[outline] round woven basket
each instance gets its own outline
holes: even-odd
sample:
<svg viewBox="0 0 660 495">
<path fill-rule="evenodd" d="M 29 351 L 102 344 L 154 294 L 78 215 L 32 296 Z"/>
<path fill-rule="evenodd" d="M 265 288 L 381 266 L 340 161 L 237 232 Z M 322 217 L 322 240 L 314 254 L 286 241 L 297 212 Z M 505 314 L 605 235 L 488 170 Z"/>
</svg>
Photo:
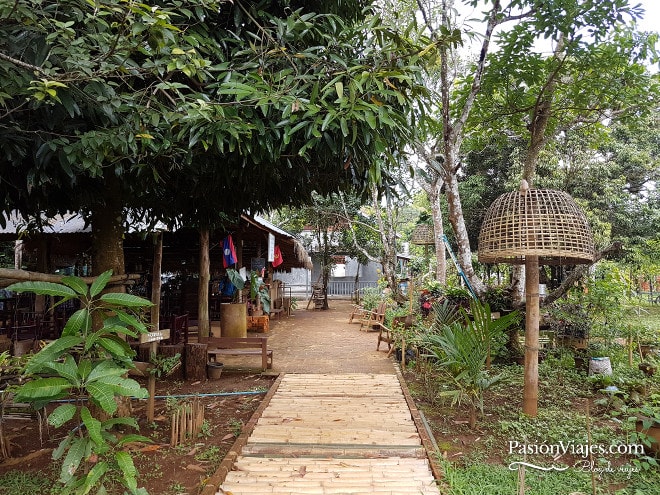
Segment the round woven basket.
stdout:
<svg viewBox="0 0 660 495">
<path fill-rule="evenodd" d="M 478 258 L 481 263 L 500 263 L 523 264 L 526 256 L 538 256 L 540 264 L 546 265 L 579 264 L 592 262 L 594 255 L 594 241 L 586 217 L 571 197 L 566 192 L 544 189 L 524 189 L 500 195 L 490 207 L 484 217 L 479 237 Z"/>
<path fill-rule="evenodd" d="M 411 234 L 410 242 L 417 245 L 435 245 L 434 236 L 434 229 L 432 225 L 424 224 L 417 224 Z"/>
</svg>

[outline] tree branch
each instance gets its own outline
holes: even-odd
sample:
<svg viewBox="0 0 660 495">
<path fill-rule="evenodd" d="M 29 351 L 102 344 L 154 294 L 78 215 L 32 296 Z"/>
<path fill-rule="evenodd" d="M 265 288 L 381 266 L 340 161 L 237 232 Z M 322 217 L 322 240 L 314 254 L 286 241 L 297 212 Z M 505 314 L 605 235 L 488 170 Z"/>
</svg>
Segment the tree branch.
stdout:
<svg viewBox="0 0 660 495">
<path fill-rule="evenodd" d="M 31 71 L 36 72 L 41 75 L 47 75 L 47 73 L 41 68 L 14 58 L 1 52 L 0 53 L 0 59 L 7 61 L 15 65 Z"/>
</svg>

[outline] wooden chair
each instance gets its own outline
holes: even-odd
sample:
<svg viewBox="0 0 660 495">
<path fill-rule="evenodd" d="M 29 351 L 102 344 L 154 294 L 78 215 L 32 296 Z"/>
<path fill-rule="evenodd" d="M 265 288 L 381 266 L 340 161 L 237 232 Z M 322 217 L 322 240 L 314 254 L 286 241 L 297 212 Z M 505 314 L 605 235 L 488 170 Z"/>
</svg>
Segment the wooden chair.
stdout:
<svg viewBox="0 0 660 495">
<path fill-rule="evenodd" d="M 352 307 L 353 308 L 351 314 L 350 313 L 348 324 L 353 323 L 354 321 L 358 322 L 365 317 L 366 317 L 369 310 L 367 310 L 359 304 L 353 304 Z"/>
<path fill-rule="evenodd" d="M 381 302 L 374 311 L 367 311 L 365 315 L 360 320 L 361 325 L 359 330 L 363 330 L 366 324 L 365 331 L 379 330 L 380 326 L 384 324 L 385 315 L 387 308 L 387 302 Z"/>
<path fill-rule="evenodd" d="M 171 316 L 170 327 L 170 343 L 175 345 L 181 343 L 188 343 L 189 337 L 189 316 L 187 313 L 179 316 L 173 315 Z"/>
</svg>

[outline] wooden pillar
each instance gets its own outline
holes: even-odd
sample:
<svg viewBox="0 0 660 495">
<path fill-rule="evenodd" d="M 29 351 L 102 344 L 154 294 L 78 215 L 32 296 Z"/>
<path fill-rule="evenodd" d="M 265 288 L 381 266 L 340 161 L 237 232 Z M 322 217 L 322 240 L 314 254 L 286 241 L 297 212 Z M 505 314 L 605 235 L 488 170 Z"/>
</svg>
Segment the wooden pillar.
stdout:
<svg viewBox="0 0 660 495">
<path fill-rule="evenodd" d="M 525 341 L 524 386 L 523 399 L 523 413 L 533 417 L 537 417 L 538 407 L 538 364 L 539 342 L 539 268 L 537 256 L 527 256 L 525 263 L 526 279 L 525 283 L 526 295 L 526 318 Z"/>
<path fill-rule="evenodd" d="M 198 335 L 202 338 L 209 337 L 210 333 L 209 306 L 210 261 L 209 255 L 210 243 L 210 230 L 205 227 L 200 229 L 199 276 L 198 299 Z"/>
<path fill-rule="evenodd" d="M 163 239 L 163 232 L 156 232 L 154 236 L 153 267 L 152 265 L 152 282 L 151 301 L 153 305 L 151 308 L 150 312 L 152 328 L 155 331 L 159 330 L 160 301 L 161 293 L 161 271 L 162 261 Z"/>
</svg>

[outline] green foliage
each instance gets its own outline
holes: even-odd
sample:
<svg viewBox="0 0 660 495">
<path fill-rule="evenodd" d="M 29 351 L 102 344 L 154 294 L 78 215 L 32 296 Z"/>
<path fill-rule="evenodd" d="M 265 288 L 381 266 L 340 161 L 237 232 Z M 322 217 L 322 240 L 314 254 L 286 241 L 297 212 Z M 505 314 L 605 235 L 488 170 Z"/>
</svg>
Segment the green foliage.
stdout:
<svg viewBox="0 0 660 495">
<path fill-rule="evenodd" d="M 85 494 L 97 486 L 103 491 L 104 479 L 110 473 L 117 473 L 123 485 L 133 494 L 145 493 L 137 487 L 137 473 L 130 455 L 122 449 L 128 442 L 149 440 L 137 435 L 125 435 L 120 438 L 111 430 L 119 426 L 138 429 L 137 422 L 132 418 L 109 418 L 94 416 L 88 402 L 111 417 L 117 410 L 116 398 L 147 398 L 148 394 L 136 381 L 125 377 L 132 364 L 133 352 L 125 340 L 125 336 L 135 336 L 148 330 L 135 311 L 152 305 L 149 301 L 129 294 L 104 292 L 111 275 L 110 271 L 101 274 L 89 287 L 78 277 L 64 277 L 61 284 L 42 282 L 23 282 L 11 285 L 9 290 L 61 297 L 57 304 L 76 299 L 81 307 L 67 320 L 61 336 L 29 359 L 24 371 L 27 382 L 15 389 L 16 400 L 31 403 L 37 410 L 59 399 L 68 398 L 70 402 L 59 405 L 48 415 L 48 422 L 57 428 L 73 420 L 82 425 L 66 436 L 52 456 L 62 464 L 59 482 L 63 483 L 63 493 Z"/>
<path fill-rule="evenodd" d="M 492 346 L 510 325 L 515 324 L 518 318 L 517 311 L 497 320 L 492 320 L 489 306 L 472 300 L 470 307 L 471 314 L 461 308 L 462 322 L 450 317 L 445 320 L 437 320 L 430 332 L 420 338 L 420 344 L 451 376 L 455 385 L 454 389 L 441 392 L 440 395 L 451 397 L 453 403 L 459 404 L 465 400 L 473 409 L 478 408 L 483 415 L 484 392 L 501 378 L 497 375 L 490 375 L 486 369 Z M 474 418 L 470 418 L 473 427 Z"/>
</svg>

